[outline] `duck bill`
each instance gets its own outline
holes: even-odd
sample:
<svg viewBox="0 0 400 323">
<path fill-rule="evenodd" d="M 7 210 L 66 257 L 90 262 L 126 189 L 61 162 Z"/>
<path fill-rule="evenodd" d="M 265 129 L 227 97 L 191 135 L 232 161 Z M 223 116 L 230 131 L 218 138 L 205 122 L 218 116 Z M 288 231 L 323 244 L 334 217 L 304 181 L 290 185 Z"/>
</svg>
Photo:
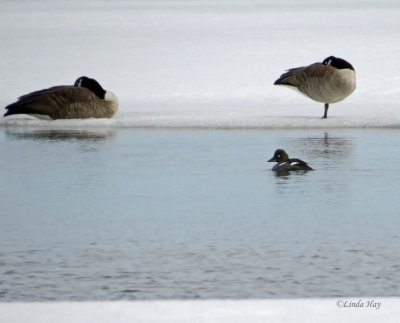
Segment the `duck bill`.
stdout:
<svg viewBox="0 0 400 323">
<path fill-rule="evenodd" d="M 266 162 L 276 162 L 275 158 L 273 157 Z"/>
</svg>

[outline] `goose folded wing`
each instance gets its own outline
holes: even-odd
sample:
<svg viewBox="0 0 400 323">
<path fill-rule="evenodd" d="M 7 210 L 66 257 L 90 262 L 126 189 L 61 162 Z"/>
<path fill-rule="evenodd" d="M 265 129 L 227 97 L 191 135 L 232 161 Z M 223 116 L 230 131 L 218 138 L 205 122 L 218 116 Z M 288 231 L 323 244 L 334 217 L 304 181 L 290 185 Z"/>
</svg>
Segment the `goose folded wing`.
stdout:
<svg viewBox="0 0 400 323">
<path fill-rule="evenodd" d="M 88 103 L 96 98 L 95 94 L 86 88 L 70 86 L 56 86 L 50 88 L 29 93 L 18 98 L 16 102 L 11 104 L 6 107 L 7 111 L 6 115 L 17 114 L 35 114 L 52 116 L 60 110 L 66 109 L 79 103 L 81 104 L 86 102 Z"/>
</svg>

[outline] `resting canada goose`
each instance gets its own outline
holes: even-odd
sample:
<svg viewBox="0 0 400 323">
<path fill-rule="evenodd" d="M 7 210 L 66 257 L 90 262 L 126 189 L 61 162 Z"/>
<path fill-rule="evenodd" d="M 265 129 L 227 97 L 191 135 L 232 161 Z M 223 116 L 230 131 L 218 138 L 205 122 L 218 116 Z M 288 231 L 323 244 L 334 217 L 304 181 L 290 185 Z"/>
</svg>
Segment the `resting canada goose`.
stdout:
<svg viewBox="0 0 400 323">
<path fill-rule="evenodd" d="M 344 99 L 348 96 L 355 90 L 356 86 L 355 70 L 351 64 L 343 59 L 332 56 L 325 59 L 322 63 L 315 63 L 308 66 L 289 69 L 286 73 L 282 74 L 279 79 L 274 82 L 275 85 L 286 85 L 297 90 L 316 101 L 325 103 L 325 109 L 323 118 L 327 118 L 327 114 L 330 103 L 335 103 Z"/>
<path fill-rule="evenodd" d="M 7 111 L 4 115 L 4 117 L 15 114 L 28 114 L 39 118 L 64 119 L 104 118 L 109 118 L 113 116 L 118 109 L 118 99 L 112 92 L 104 90 L 98 82 L 94 79 L 83 76 L 75 81 L 74 86 L 66 85 L 53 87 L 29 93 L 18 98 L 18 101 L 5 107 Z"/>
</svg>

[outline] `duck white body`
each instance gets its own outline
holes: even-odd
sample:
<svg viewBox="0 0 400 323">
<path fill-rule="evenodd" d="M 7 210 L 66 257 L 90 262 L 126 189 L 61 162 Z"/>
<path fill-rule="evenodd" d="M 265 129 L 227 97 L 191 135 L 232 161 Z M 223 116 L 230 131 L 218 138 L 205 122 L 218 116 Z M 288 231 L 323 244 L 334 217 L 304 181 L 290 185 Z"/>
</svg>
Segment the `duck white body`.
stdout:
<svg viewBox="0 0 400 323">
<path fill-rule="evenodd" d="M 16 102 L 9 105 L 5 108 L 7 111 L 4 116 L 16 114 L 26 114 L 43 119 L 74 119 L 97 118 L 110 118 L 118 111 L 118 99 L 112 92 L 104 90 L 96 80 L 84 76 L 77 79 L 74 86 L 64 85 L 66 86 L 57 86 L 42 90 L 37 91 L 21 96 Z"/>
<path fill-rule="evenodd" d="M 323 118 L 327 118 L 327 113 L 330 103 L 335 103 L 341 101 L 351 94 L 356 89 L 356 82 L 355 71 L 352 65 L 343 59 L 330 56 L 321 63 L 315 63 L 308 66 L 289 69 L 286 73 L 282 74 L 279 79 L 275 81 L 274 85 L 283 85 L 288 86 L 316 101 L 325 103 L 325 112 Z"/>
</svg>

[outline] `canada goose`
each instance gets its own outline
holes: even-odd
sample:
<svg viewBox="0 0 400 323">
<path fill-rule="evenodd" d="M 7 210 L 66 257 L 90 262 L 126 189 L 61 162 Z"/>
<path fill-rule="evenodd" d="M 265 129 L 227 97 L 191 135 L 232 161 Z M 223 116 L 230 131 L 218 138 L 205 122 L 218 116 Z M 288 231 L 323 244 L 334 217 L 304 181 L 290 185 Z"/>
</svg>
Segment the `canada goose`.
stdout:
<svg viewBox="0 0 400 323">
<path fill-rule="evenodd" d="M 109 118 L 113 116 L 118 109 L 118 99 L 112 92 L 104 90 L 98 82 L 94 79 L 83 76 L 75 81 L 74 86 L 67 85 L 57 86 L 29 93 L 18 98 L 18 101 L 5 107 L 7 111 L 4 115 L 4 117 L 15 114 L 28 114 L 43 119 L 73 119 L 96 118 Z"/>
<path fill-rule="evenodd" d="M 356 82 L 355 71 L 352 65 L 343 59 L 332 56 L 328 56 L 322 63 L 315 63 L 308 66 L 289 69 L 286 73 L 282 74 L 274 83 L 276 85 L 286 85 L 297 90 L 316 101 L 325 103 L 325 109 L 323 118 L 327 118 L 327 114 L 330 103 L 335 103 L 344 99 L 352 93 L 356 87 Z"/>
<path fill-rule="evenodd" d="M 288 154 L 282 149 L 277 149 L 274 153 L 273 157 L 267 162 L 274 162 L 278 163 L 274 165 L 272 169 L 274 171 L 280 172 L 284 172 L 302 170 L 313 170 L 305 161 L 295 158 L 289 158 Z"/>
</svg>

